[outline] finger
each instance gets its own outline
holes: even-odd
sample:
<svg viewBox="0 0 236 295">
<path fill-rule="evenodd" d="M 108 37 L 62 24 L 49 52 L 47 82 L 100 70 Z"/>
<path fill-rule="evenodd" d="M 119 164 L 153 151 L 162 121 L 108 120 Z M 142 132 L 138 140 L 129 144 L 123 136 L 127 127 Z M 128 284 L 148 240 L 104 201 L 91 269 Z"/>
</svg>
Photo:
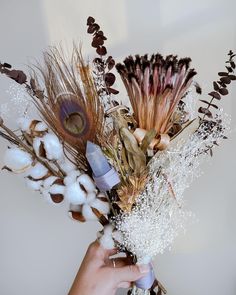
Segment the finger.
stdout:
<svg viewBox="0 0 236 295">
<path fill-rule="evenodd" d="M 88 248 L 86 255 L 87 258 L 88 256 L 88 259 L 93 260 L 99 261 L 100 263 L 104 264 L 104 261 L 108 259 L 111 256 L 117 254 L 117 249 L 108 249 L 102 248 L 104 247 L 100 245 L 99 240 L 98 242 L 97 240 L 90 244 L 90 245 Z"/>
<path fill-rule="evenodd" d="M 130 288 L 132 284 L 131 282 L 122 282 L 120 283 L 119 283 L 117 287 L 120 288 Z"/>
<path fill-rule="evenodd" d="M 132 263 L 132 258 L 128 257 L 119 257 L 117 258 L 113 258 L 109 259 L 106 261 L 106 265 L 110 267 L 115 268 L 123 267 L 127 265 L 131 265 Z"/>
<path fill-rule="evenodd" d="M 135 264 L 137 265 L 130 265 L 113 269 L 115 278 L 116 279 L 118 283 L 126 281 L 131 282 L 135 281 L 144 276 L 150 271 L 150 269 L 149 265 L 139 265 Z"/>
</svg>

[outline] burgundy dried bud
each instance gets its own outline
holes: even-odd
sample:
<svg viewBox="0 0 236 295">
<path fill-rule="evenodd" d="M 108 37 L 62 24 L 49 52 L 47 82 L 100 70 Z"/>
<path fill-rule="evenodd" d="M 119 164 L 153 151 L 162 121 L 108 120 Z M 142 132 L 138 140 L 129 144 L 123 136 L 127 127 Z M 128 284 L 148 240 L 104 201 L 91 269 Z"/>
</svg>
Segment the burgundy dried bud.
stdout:
<svg viewBox="0 0 236 295">
<path fill-rule="evenodd" d="M 105 82 L 106 86 L 110 87 L 111 86 L 113 85 L 116 79 L 115 75 L 112 73 L 106 73 L 105 76 Z"/>
<path fill-rule="evenodd" d="M 102 56 L 106 55 L 107 53 L 107 51 L 105 47 L 103 46 L 99 46 L 96 50 L 97 54 L 101 55 Z"/>
<path fill-rule="evenodd" d="M 27 81 L 27 77 L 23 71 L 17 70 L 11 70 L 10 72 L 9 70 L 8 76 L 12 79 L 16 81 L 17 83 L 22 84 L 26 82 Z"/>
<path fill-rule="evenodd" d="M 90 25 L 87 30 L 87 33 L 92 34 L 95 32 L 94 26 L 92 25 Z"/>
<path fill-rule="evenodd" d="M 103 45 L 104 43 L 104 41 L 99 37 L 95 36 L 93 39 L 92 44 L 91 42 L 92 47 L 96 48 Z"/>
<path fill-rule="evenodd" d="M 89 16 L 87 20 L 87 25 L 90 25 L 94 23 L 95 21 L 95 19 L 93 17 Z"/>
<path fill-rule="evenodd" d="M 111 57 L 113 56 L 109 56 L 107 59 L 106 64 L 107 62 L 108 70 L 110 70 L 115 66 L 115 62 L 113 58 Z"/>
<path fill-rule="evenodd" d="M 103 60 L 100 58 L 96 58 L 92 61 L 95 63 L 99 64 L 103 64 Z"/>
</svg>

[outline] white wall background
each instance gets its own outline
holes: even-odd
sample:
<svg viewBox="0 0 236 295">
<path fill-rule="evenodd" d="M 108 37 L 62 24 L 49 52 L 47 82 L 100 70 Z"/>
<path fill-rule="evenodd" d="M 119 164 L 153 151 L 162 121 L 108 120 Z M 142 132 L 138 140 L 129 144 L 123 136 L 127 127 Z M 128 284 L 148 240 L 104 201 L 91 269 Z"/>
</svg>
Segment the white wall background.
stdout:
<svg viewBox="0 0 236 295">
<path fill-rule="evenodd" d="M 40 52 L 48 46 L 63 41 L 69 49 L 71 40 L 83 40 L 85 52 L 91 53 L 89 38 L 86 33 L 86 17 L 92 14 L 102 27 L 108 38 L 107 46 L 112 55 L 120 60 L 130 53 L 142 53 L 160 51 L 165 54 L 176 53 L 182 56 L 191 56 L 198 73 L 198 79 L 206 93 L 211 89 L 211 83 L 216 77 L 217 72 L 223 68 L 225 56 L 229 49 L 236 49 L 236 0 L 200 0 L 196 1 L 182 0 L 116 0 L 66 0 L 0 0 L 0 36 L 1 40 L 0 51 L 0 59 L 22 68 L 33 57 L 40 58 Z M 83 225 L 72 221 L 66 216 L 64 208 L 56 208 L 45 203 L 37 193 L 33 193 L 25 188 L 22 180 L 2 171 L 0 180 L 0 295 L 62 295 L 66 294 L 80 263 L 88 244 L 95 238 L 99 226 L 95 224 Z M 168 295 L 236 295 L 236 194 L 235 181 L 236 159 L 235 155 L 236 145 L 236 135 L 234 131 L 228 140 L 215 153 L 213 160 L 205 164 L 204 169 L 205 174 L 186 192 L 186 201 L 188 208 L 195 212 L 199 222 L 190 226 L 186 234 L 179 237 L 174 244 L 172 251 L 157 257 L 155 261 L 156 273 L 168 290 Z M 232 130 L 236 128 L 236 84 L 231 89 L 231 94 L 222 103 L 227 112 L 232 115 Z M 10 97 L 6 92 L 11 83 L 1 76 L 0 83 L 0 103 L 5 103 Z M 1 155 L 6 146 L 1 140 L 0 149 Z"/>
</svg>

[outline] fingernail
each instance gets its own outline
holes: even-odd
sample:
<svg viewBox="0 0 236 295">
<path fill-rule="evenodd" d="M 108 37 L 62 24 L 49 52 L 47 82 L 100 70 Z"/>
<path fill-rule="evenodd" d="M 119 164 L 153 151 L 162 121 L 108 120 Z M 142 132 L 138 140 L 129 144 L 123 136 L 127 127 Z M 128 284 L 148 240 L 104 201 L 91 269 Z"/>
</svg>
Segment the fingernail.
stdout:
<svg viewBox="0 0 236 295">
<path fill-rule="evenodd" d="M 144 265 L 139 265 L 139 269 L 140 273 L 148 273 L 150 270 L 150 266 L 147 264 L 142 264 Z"/>
</svg>

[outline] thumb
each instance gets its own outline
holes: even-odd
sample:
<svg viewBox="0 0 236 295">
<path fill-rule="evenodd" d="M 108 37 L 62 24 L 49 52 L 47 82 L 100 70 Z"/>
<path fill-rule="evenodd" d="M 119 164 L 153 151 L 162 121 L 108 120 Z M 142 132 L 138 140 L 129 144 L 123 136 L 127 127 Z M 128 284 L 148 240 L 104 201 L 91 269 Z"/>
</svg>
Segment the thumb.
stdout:
<svg viewBox="0 0 236 295">
<path fill-rule="evenodd" d="M 115 275 L 115 277 L 118 283 L 123 282 L 133 282 L 146 275 L 150 270 L 150 269 L 149 265 L 141 265 L 135 264 L 137 265 L 130 265 L 114 269 Z"/>
</svg>

